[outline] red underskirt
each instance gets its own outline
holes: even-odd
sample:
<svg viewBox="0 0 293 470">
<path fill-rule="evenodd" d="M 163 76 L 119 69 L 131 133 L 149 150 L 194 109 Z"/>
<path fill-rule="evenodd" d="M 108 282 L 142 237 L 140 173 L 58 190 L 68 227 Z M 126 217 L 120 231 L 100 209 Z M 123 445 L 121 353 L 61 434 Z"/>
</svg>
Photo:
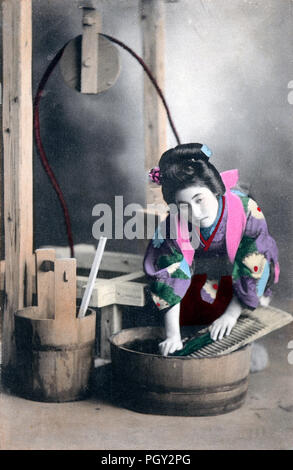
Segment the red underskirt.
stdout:
<svg viewBox="0 0 293 470">
<path fill-rule="evenodd" d="M 180 326 L 210 324 L 222 315 L 225 311 L 232 299 L 233 295 L 232 280 L 232 276 L 222 276 L 222 277 L 218 286 L 216 297 L 213 303 L 209 303 L 203 300 L 201 296 L 201 290 L 207 279 L 207 274 L 193 275 L 189 288 L 181 301 L 180 312 Z"/>
</svg>

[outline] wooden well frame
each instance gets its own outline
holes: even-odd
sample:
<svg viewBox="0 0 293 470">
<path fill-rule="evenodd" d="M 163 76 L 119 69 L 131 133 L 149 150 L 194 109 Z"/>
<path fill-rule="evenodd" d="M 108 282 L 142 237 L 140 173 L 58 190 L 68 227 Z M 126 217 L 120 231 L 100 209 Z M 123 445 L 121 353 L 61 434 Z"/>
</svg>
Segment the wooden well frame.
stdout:
<svg viewBox="0 0 293 470">
<path fill-rule="evenodd" d="M 0 212 L 2 225 L 0 249 L 1 264 L 0 281 L 3 298 L 1 313 L 2 319 L 2 371 L 8 374 L 15 369 L 16 359 L 14 332 L 14 314 L 17 310 L 33 305 L 33 295 L 36 291 L 35 258 L 33 246 L 33 108 L 32 85 L 32 0 L 0 0 L 3 31 L 3 59 L 2 70 L 3 98 L 1 102 L 2 135 L 1 156 L 1 195 Z M 120 305 L 144 305 L 144 284 L 137 282 L 142 276 L 142 256 L 125 253 L 106 252 L 104 256 L 105 267 L 117 263 L 124 267 L 125 274 L 119 278 L 104 280 L 97 279 L 91 306 L 102 308 L 101 327 L 101 355 L 106 358 L 110 356 L 107 337 L 122 327 Z M 143 57 L 162 90 L 164 89 L 164 40 L 165 35 L 164 18 L 165 0 L 137 0 L 141 13 L 141 24 L 143 47 Z M 156 165 L 162 152 L 166 150 L 166 128 L 167 118 L 160 99 L 147 77 L 144 77 L 144 110 L 145 170 Z M 145 185 L 145 202 L 151 203 L 160 201 L 160 188 Z M 87 278 L 78 277 L 78 295 L 82 295 L 82 290 Z M 85 0 L 85 7 L 89 6 Z"/>
</svg>

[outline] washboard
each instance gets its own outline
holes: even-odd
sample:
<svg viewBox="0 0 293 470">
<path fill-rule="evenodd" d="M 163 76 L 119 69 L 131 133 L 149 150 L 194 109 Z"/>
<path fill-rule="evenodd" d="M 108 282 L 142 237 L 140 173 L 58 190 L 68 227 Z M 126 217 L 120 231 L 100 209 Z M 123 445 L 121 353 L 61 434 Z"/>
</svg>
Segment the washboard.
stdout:
<svg viewBox="0 0 293 470">
<path fill-rule="evenodd" d="M 207 344 L 203 344 L 202 347 L 187 355 L 181 356 L 187 358 L 189 357 L 200 358 L 224 355 L 234 351 L 268 334 L 269 333 L 286 325 L 293 321 L 293 315 L 273 307 L 260 307 L 252 311 L 248 310 L 244 310 L 231 332 L 229 336 L 224 336 L 221 340 L 213 341 L 215 342 L 206 341 Z M 198 338 L 202 335 L 207 336 L 208 328 L 200 329 L 195 336 L 184 338 L 183 343 L 184 348 L 193 339 Z"/>
</svg>

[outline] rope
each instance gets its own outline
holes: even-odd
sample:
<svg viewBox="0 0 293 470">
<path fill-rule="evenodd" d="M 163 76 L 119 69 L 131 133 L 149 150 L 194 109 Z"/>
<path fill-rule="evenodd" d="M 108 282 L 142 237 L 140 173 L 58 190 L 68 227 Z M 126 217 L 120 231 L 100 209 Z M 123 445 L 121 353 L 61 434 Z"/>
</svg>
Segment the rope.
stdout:
<svg viewBox="0 0 293 470">
<path fill-rule="evenodd" d="M 132 49 L 122 42 L 115 38 L 111 36 L 105 34 L 101 34 L 101 35 L 120 46 L 132 55 L 140 64 L 143 68 L 145 72 L 148 76 L 155 88 L 157 92 L 161 99 L 167 114 L 168 120 L 178 145 L 180 144 L 180 140 L 174 124 L 171 115 L 170 111 L 162 91 L 159 86 L 155 78 L 152 74 L 150 70 L 141 57 L 136 54 Z"/>
<path fill-rule="evenodd" d="M 68 43 L 68 41 L 58 53 L 54 57 L 48 66 L 39 84 L 37 92 L 34 101 L 34 112 L 33 119 L 34 135 L 36 144 L 41 161 L 61 204 L 64 215 L 68 241 L 70 247 L 71 257 L 74 257 L 74 246 L 69 211 L 67 207 L 63 193 L 48 160 L 42 143 L 40 129 L 39 108 L 42 95 L 47 82 L 53 71 L 61 58 Z M 177 143 L 180 144 L 180 140 L 172 119 L 171 114 L 163 93 L 158 84 L 155 78 L 141 57 L 138 55 L 129 47 L 121 41 L 111 36 L 99 33 L 104 37 L 120 46 L 132 55 L 141 65 L 151 81 L 157 92 L 162 102 L 167 114 L 168 120 Z"/>
<path fill-rule="evenodd" d="M 74 257 L 74 246 L 69 213 L 62 191 L 54 173 L 49 163 L 42 143 L 40 131 L 39 106 L 43 91 L 48 80 L 55 67 L 59 61 L 62 56 L 64 51 L 67 44 L 58 52 L 50 63 L 43 76 L 40 82 L 34 101 L 33 108 L 34 106 L 33 122 L 34 134 L 37 148 L 44 168 L 51 182 L 53 187 L 56 192 L 63 210 L 67 233 L 68 242 L 70 247 L 71 257 Z"/>
</svg>

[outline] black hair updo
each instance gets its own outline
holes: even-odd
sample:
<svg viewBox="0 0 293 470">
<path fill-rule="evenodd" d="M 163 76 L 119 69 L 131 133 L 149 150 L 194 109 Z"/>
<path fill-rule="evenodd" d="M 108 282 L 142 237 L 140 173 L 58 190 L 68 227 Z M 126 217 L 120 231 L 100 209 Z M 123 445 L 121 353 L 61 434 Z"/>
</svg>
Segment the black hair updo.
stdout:
<svg viewBox="0 0 293 470">
<path fill-rule="evenodd" d="M 180 144 L 179 145 L 163 153 L 159 163 L 163 197 L 167 204 L 175 203 L 175 195 L 177 191 L 193 185 L 204 186 L 209 188 L 211 192 L 217 196 L 223 196 L 226 190 L 220 175 L 216 168 L 209 162 L 209 158 L 201 150 L 202 144 L 198 143 Z"/>
</svg>

